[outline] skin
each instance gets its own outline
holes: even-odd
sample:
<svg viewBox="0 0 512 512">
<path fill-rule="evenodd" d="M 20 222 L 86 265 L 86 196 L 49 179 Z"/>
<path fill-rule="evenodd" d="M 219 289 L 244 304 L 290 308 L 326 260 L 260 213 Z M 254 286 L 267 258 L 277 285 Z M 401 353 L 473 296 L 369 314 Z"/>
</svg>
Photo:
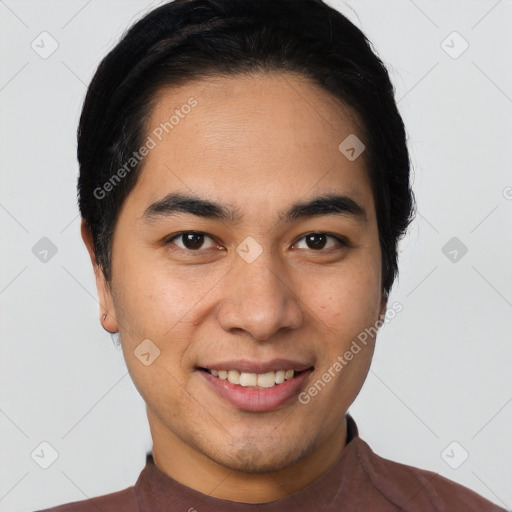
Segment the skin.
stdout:
<svg viewBox="0 0 512 512">
<path fill-rule="evenodd" d="M 90 230 L 82 223 L 82 235 L 93 263 L 105 329 L 120 332 L 124 356 L 132 379 L 146 403 L 156 466 L 179 482 L 213 497 L 246 502 L 264 502 L 282 498 L 310 484 L 331 467 L 342 453 L 346 440 L 345 413 L 359 392 L 368 373 L 374 348 L 374 338 L 305 406 L 295 398 L 273 410 L 264 412 L 245 412 L 228 403 L 206 384 L 196 366 L 240 357 L 259 362 L 281 357 L 309 361 L 315 368 L 302 389 L 307 389 L 345 352 L 364 329 L 373 326 L 385 312 L 386 302 L 381 286 L 381 258 L 375 210 L 364 154 L 351 163 L 338 149 L 340 142 L 353 133 L 362 138 L 353 112 L 307 79 L 292 73 L 277 72 L 208 79 L 161 91 L 150 121 L 148 134 L 193 95 L 199 103 L 145 158 L 142 174 L 123 204 L 115 228 L 112 250 L 112 282 L 107 284 L 96 262 Z M 171 192 L 180 192 L 215 201 L 236 210 L 242 217 L 235 221 L 202 218 L 187 212 L 144 222 L 143 215 L 148 206 Z M 294 204 L 329 192 L 350 196 L 366 210 L 365 223 L 349 215 L 320 215 L 283 223 L 278 215 Z M 260 256 L 249 264 L 235 252 L 238 245 L 249 235 L 263 248 Z M 160 350 L 160 356 L 146 367 L 133 353 L 144 339 L 150 339 Z M 182 237 L 165 244 L 172 235 L 189 230 L 207 233 L 203 246 L 196 250 L 186 249 Z M 310 248 L 303 237 L 312 232 L 328 232 L 325 248 Z M 347 238 L 349 247 L 339 244 L 331 235 Z"/>
</svg>

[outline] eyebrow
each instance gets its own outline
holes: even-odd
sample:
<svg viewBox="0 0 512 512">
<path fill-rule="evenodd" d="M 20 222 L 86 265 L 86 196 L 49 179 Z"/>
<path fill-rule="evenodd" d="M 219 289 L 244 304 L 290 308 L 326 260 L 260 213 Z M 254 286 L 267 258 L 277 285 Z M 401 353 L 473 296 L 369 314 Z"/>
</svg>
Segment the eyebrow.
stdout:
<svg viewBox="0 0 512 512">
<path fill-rule="evenodd" d="M 228 206 L 209 200 L 187 194 L 177 193 L 171 193 L 163 198 L 151 204 L 145 211 L 141 218 L 144 223 L 149 224 L 155 221 L 181 213 L 194 215 L 199 217 L 236 223 L 242 221 L 243 215 L 239 209 Z M 315 198 L 295 204 L 279 215 L 279 221 L 289 223 L 301 219 L 337 214 L 351 218 L 361 223 L 368 223 L 368 218 L 365 209 L 357 202 L 347 195 L 331 194 L 325 194 Z"/>
</svg>

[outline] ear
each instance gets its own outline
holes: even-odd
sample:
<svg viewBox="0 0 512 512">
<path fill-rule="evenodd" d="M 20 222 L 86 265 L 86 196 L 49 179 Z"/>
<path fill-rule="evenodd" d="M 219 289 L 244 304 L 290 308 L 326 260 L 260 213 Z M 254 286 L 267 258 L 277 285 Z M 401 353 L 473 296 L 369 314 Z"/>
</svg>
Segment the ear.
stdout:
<svg viewBox="0 0 512 512">
<path fill-rule="evenodd" d="M 118 331 L 118 325 L 115 313 L 114 303 L 110 287 L 105 278 L 102 267 L 98 264 L 95 252 L 92 233 L 85 220 L 81 220 L 81 235 L 89 254 L 95 275 L 95 279 L 100 306 L 100 321 L 104 329 L 109 332 L 114 333 Z"/>
</svg>

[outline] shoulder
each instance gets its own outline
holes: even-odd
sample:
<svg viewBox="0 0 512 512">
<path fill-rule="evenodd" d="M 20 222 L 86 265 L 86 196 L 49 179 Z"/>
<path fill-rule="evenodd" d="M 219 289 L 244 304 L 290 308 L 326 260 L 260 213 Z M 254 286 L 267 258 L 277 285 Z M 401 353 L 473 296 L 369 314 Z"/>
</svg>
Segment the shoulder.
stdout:
<svg viewBox="0 0 512 512">
<path fill-rule="evenodd" d="M 123 490 L 109 494 L 92 498 L 87 500 L 77 501 L 42 510 L 35 512 L 117 512 L 121 511 L 126 512 L 140 512 L 135 491 L 133 486 Z"/>
<path fill-rule="evenodd" d="M 404 511 L 415 510 L 457 512 L 501 512 L 505 510 L 484 498 L 475 492 L 434 472 L 421 469 L 384 458 L 374 453 L 366 443 L 359 438 L 357 454 L 361 465 L 372 483 L 385 498 L 397 505 Z"/>
</svg>

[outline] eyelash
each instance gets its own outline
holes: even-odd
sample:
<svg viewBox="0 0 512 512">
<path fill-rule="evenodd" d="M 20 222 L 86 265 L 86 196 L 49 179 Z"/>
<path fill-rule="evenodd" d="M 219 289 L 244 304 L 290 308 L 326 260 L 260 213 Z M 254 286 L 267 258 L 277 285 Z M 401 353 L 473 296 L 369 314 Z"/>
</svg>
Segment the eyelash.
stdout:
<svg viewBox="0 0 512 512">
<path fill-rule="evenodd" d="M 339 236 L 324 232 L 317 231 L 313 231 L 305 234 L 295 241 L 293 244 L 294 245 L 303 240 L 307 237 L 311 235 L 325 235 L 326 237 L 334 239 L 343 249 L 351 246 L 347 239 Z M 207 238 L 215 242 L 214 238 L 206 233 L 199 231 L 184 231 L 176 234 L 164 241 L 164 245 L 169 245 L 173 243 L 173 241 L 187 234 L 191 234 L 202 235 Z M 185 251 L 191 253 L 198 253 L 203 252 L 208 249 L 199 249 L 195 250 L 191 249 L 178 247 L 177 250 Z M 331 247 L 325 250 L 323 248 L 318 250 L 312 249 L 308 249 L 316 253 L 327 252 L 331 252 L 334 248 Z"/>
</svg>

